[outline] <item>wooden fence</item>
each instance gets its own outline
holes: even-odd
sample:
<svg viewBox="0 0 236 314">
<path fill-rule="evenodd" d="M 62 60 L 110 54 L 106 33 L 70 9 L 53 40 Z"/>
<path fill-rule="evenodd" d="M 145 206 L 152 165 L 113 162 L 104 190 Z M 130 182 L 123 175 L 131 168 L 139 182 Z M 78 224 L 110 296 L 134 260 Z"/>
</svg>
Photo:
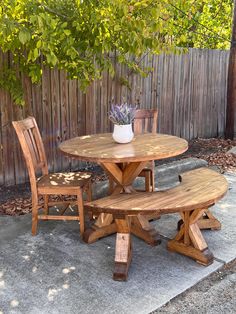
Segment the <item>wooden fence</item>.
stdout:
<svg viewBox="0 0 236 314">
<path fill-rule="evenodd" d="M 23 79 L 26 100 L 28 105 L 23 108 L 14 105 L 7 93 L 0 91 L 0 185 L 6 185 L 15 184 L 27 181 L 27 175 L 21 151 L 10 121 L 23 118 L 29 115 L 35 116 L 42 134 L 51 171 L 71 168 L 70 162 L 58 152 L 58 144 L 62 141 L 75 136 L 92 133 L 107 132 L 111 130 L 111 125 L 107 116 L 111 103 L 118 103 L 126 101 L 133 104 L 137 104 L 142 108 L 158 108 L 159 112 L 158 127 L 159 132 L 176 135 L 188 139 L 199 137 L 211 137 L 220 136 L 224 133 L 225 123 L 226 95 L 227 69 L 229 52 L 216 50 L 200 50 L 192 49 L 187 54 L 173 55 L 147 56 L 142 60 L 144 65 L 154 69 L 145 79 L 129 72 L 124 66 L 117 66 L 117 74 L 113 79 L 105 72 L 102 80 L 94 82 L 88 89 L 85 95 L 79 89 L 77 81 L 67 81 L 65 73 L 57 70 L 44 70 L 41 86 L 32 86 L 26 78 Z M 121 84 L 122 80 L 128 73 L 129 88 Z M 8 62 L 8 56 L 0 54 L 0 64 Z M 77 162 L 73 160 L 73 167 L 79 166 Z"/>
</svg>

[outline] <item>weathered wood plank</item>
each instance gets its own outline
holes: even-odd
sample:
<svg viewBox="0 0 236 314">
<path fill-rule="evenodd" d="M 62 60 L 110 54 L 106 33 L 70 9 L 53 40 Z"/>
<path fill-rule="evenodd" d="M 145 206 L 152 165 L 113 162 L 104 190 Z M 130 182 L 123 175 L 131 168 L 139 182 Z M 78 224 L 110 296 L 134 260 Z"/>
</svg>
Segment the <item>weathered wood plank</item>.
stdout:
<svg viewBox="0 0 236 314">
<path fill-rule="evenodd" d="M 69 162 L 61 159 L 58 149 L 58 144 L 64 139 L 86 134 L 112 131 L 112 124 L 108 119 L 108 112 L 112 103 L 126 102 L 137 105 L 141 108 L 158 108 L 158 132 L 173 134 L 188 139 L 199 137 L 208 137 L 223 136 L 225 125 L 227 71 L 229 51 L 190 49 L 187 53 L 176 55 L 144 56 L 139 63 L 144 67 L 154 68 L 146 78 L 142 77 L 131 71 L 124 65 L 120 66 L 116 62 L 115 55 L 111 53 L 112 61 L 118 74 L 114 77 L 107 71 L 101 80 L 93 83 L 86 93 L 81 92 L 77 81 L 66 81 L 65 73 L 55 70 L 44 69 L 43 73 L 42 84 L 38 86 L 31 85 L 28 78 L 22 77 L 27 105 L 22 109 L 15 107 L 6 93 L 0 92 L 1 115 L 0 132 L 0 184 L 13 184 L 27 180 L 26 171 L 19 146 L 16 142 L 8 143 L 10 137 L 15 135 L 11 130 L 11 120 L 24 118 L 29 115 L 34 115 L 38 123 L 44 142 L 50 170 L 65 168 L 69 168 Z M 11 67 L 9 55 L 0 53 L 1 63 Z M 128 79 L 129 87 L 121 82 L 120 78 Z M 79 161 L 71 163 L 72 167 L 78 167 Z"/>
<path fill-rule="evenodd" d="M 69 138 L 70 138 L 70 129 L 69 125 L 70 125 L 69 104 L 69 81 L 67 80 L 67 76 L 65 72 L 64 71 L 60 71 L 60 84 L 59 88 L 60 94 L 60 112 L 61 132 L 61 136 L 60 141 L 63 141 Z M 69 168 L 69 163 L 70 165 L 69 159 L 65 158 L 63 157 L 65 156 L 60 156 L 62 152 L 60 152 L 57 147 L 57 155 L 62 158 L 62 169 L 64 170 L 68 170 Z"/>
<path fill-rule="evenodd" d="M 60 113 L 61 109 L 60 88 L 60 74 L 58 70 L 56 69 L 52 69 L 50 75 L 51 73 L 51 101 L 52 109 L 51 116 L 52 118 L 50 128 L 51 126 L 52 142 L 53 163 L 53 167 L 54 171 L 56 171 L 60 169 L 62 169 L 62 157 L 58 152 L 58 146 L 61 142 L 62 140 L 61 125 L 61 120 Z"/>
</svg>

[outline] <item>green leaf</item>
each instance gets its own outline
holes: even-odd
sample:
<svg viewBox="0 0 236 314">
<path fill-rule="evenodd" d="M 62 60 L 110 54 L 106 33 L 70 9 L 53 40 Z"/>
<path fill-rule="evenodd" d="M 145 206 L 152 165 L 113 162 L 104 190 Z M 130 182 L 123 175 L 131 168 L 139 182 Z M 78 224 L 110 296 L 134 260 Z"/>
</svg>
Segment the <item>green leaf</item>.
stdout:
<svg viewBox="0 0 236 314">
<path fill-rule="evenodd" d="M 25 30 L 21 30 L 19 33 L 19 39 L 20 41 L 23 45 L 31 39 L 30 33 L 29 31 L 24 29 Z"/>
</svg>

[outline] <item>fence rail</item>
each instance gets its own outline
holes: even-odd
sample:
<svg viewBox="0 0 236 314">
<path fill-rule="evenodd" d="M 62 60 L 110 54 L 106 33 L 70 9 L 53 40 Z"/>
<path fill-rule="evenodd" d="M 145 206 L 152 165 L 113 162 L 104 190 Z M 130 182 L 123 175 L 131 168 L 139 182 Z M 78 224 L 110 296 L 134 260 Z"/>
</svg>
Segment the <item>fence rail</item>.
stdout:
<svg viewBox="0 0 236 314">
<path fill-rule="evenodd" d="M 221 136 L 224 132 L 225 124 L 227 71 L 229 52 L 217 50 L 204 50 L 192 49 L 186 54 L 174 55 L 146 56 L 142 61 L 144 65 L 154 69 L 145 79 L 133 73 L 128 72 L 125 66 L 116 65 L 116 76 L 112 79 L 108 73 L 104 73 L 103 78 L 99 81 L 94 82 L 88 89 L 86 95 L 81 92 L 77 81 L 68 81 L 63 71 L 44 69 L 41 86 L 32 86 L 27 78 L 22 78 L 27 105 L 23 108 L 14 105 L 7 93 L 0 90 L 0 185 L 7 185 L 21 183 L 27 181 L 26 170 L 21 151 L 10 121 L 23 118 L 29 115 L 35 116 L 42 134 L 51 171 L 60 170 L 78 166 L 78 161 L 70 161 L 61 155 L 57 148 L 60 142 L 69 138 L 84 134 L 106 132 L 111 131 L 111 125 L 107 117 L 107 113 L 112 103 L 128 102 L 137 104 L 142 108 L 158 108 L 159 112 L 158 123 L 158 132 L 176 135 L 188 139 L 199 137 L 212 137 Z M 0 65 L 9 61 L 9 56 L 0 54 Z M 128 76 L 129 86 L 122 85 L 122 78 Z"/>
</svg>

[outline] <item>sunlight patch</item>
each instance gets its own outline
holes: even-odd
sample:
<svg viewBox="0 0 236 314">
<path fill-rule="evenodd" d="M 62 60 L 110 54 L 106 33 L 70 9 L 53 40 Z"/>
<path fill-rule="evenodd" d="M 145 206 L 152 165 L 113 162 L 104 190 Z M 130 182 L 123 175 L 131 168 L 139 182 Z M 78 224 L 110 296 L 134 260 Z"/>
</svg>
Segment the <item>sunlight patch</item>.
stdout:
<svg viewBox="0 0 236 314">
<path fill-rule="evenodd" d="M 69 288 L 69 284 L 65 283 L 67 284 L 63 284 L 62 288 L 63 286 L 63 289 L 68 289 Z"/>
<path fill-rule="evenodd" d="M 47 297 L 49 301 L 53 301 L 54 297 L 58 294 L 58 290 L 56 289 L 49 289 Z"/>
<path fill-rule="evenodd" d="M 26 255 L 25 255 L 21 257 L 27 261 L 30 259 L 30 256 Z"/>
<path fill-rule="evenodd" d="M 34 274 L 37 270 L 37 267 L 35 265 L 32 269 L 32 271 Z"/>
<path fill-rule="evenodd" d="M 75 268 L 76 267 L 72 266 L 68 268 L 65 268 L 62 270 L 63 274 L 67 274 L 70 273 L 70 272 L 75 270 Z"/>
<path fill-rule="evenodd" d="M 231 207 L 231 205 L 226 203 L 222 204 L 219 204 L 220 207 L 224 209 L 227 208 Z"/>
<path fill-rule="evenodd" d="M 12 300 L 10 304 L 12 308 L 13 307 L 17 307 L 19 305 L 19 301 L 15 299 L 13 300 Z"/>
<path fill-rule="evenodd" d="M 55 185 L 53 186 L 58 185 L 58 183 L 54 181 L 50 181 L 51 185 Z"/>
<path fill-rule="evenodd" d="M 67 274 L 71 271 L 67 268 L 65 268 L 61 271 L 65 274 Z"/>
<path fill-rule="evenodd" d="M 0 280 L 0 289 L 5 287 L 5 283 L 4 280 Z"/>
</svg>

